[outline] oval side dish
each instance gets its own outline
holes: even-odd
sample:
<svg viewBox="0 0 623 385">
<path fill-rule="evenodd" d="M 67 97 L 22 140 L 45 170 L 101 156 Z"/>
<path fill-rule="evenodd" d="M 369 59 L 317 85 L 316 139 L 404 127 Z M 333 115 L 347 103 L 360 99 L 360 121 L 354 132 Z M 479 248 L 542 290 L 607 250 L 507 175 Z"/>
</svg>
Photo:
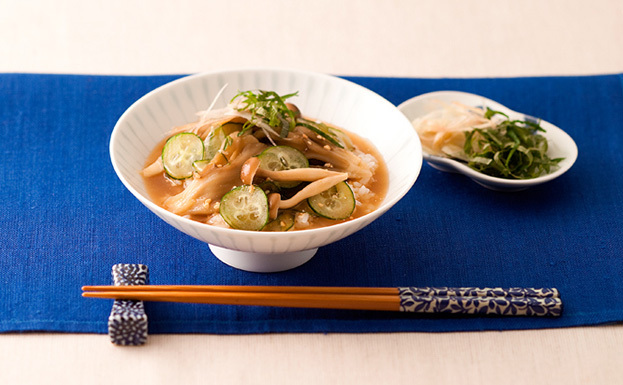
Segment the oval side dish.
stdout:
<svg viewBox="0 0 623 385">
<path fill-rule="evenodd" d="M 444 172 L 452 172 L 464 174 L 479 184 L 487 188 L 500 191 L 520 191 L 556 178 L 569 170 L 577 158 L 577 146 L 571 137 L 559 128 L 545 121 L 511 110 L 497 102 L 478 95 L 456 91 L 439 91 L 421 95 L 407 100 L 397 107 L 411 121 L 422 142 L 424 159 L 433 167 Z"/>
</svg>

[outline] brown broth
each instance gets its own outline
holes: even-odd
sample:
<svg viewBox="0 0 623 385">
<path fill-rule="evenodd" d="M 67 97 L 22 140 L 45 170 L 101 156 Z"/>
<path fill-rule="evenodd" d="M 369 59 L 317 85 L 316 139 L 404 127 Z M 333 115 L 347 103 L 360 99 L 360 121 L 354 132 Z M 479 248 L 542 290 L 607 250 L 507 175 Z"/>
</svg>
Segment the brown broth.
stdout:
<svg viewBox="0 0 623 385">
<path fill-rule="evenodd" d="M 348 219 L 340 220 L 333 220 L 315 216 L 310 214 L 309 226 L 304 229 L 320 228 L 333 225 L 360 217 L 373 211 L 379 207 L 383 201 L 386 195 L 388 187 L 388 172 L 387 167 L 381 155 L 371 142 L 360 136 L 342 129 L 350 138 L 357 149 L 364 153 L 372 155 L 377 161 L 378 165 L 371 179 L 365 186 L 373 193 L 371 199 L 362 200 L 357 194 L 355 195 L 358 203 L 353 213 Z M 169 197 L 181 193 L 184 189 L 182 185 L 174 185 L 163 173 L 150 177 L 143 177 L 144 182 L 148 193 L 153 202 L 162 207 L 165 200 Z M 154 148 L 146 160 L 145 167 L 153 163 L 160 155 L 163 147 L 166 141 L 166 138 Z M 298 205 L 293 209 L 311 213 L 304 200 L 301 204 Z M 208 216 L 204 215 L 191 215 L 190 218 L 201 222 L 206 222 Z M 243 184 L 238 180 L 238 185 Z"/>
</svg>

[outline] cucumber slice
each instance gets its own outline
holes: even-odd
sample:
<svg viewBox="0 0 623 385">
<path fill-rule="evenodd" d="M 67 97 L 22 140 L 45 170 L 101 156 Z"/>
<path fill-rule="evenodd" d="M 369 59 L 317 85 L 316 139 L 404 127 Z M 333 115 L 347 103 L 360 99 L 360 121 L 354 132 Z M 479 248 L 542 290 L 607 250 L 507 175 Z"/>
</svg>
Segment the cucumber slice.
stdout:
<svg viewBox="0 0 623 385">
<path fill-rule="evenodd" d="M 194 170 L 198 172 L 200 172 L 204 170 L 210 163 L 210 160 L 204 159 L 200 160 L 198 160 L 193 162 L 192 165 Z"/>
<path fill-rule="evenodd" d="M 205 160 L 212 160 L 221 148 L 223 143 L 225 140 L 225 136 L 223 132 L 222 127 L 218 127 L 211 132 L 208 136 L 205 141 L 206 147 Z"/>
<path fill-rule="evenodd" d="M 345 149 L 349 149 L 347 150 L 352 151 L 356 148 L 355 147 L 350 137 L 345 133 L 342 130 L 334 128 L 329 127 L 329 131 L 332 133 Z"/>
<path fill-rule="evenodd" d="M 290 211 L 284 211 L 278 215 L 276 219 L 268 223 L 262 230 L 265 231 L 272 231 L 274 232 L 287 231 L 294 226 L 294 214 Z"/>
<path fill-rule="evenodd" d="M 208 136 L 205 141 L 206 148 L 205 159 L 212 160 L 217 153 L 221 150 L 225 141 L 229 135 L 233 132 L 242 130 L 242 124 L 236 123 L 227 123 L 214 129 Z"/>
<path fill-rule="evenodd" d="M 271 193 L 276 193 L 280 192 L 280 188 L 273 181 L 265 180 L 258 185 L 267 195 Z"/>
<path fill-rule="evenodd" d="M 191 177 L 194 171 L 193 162 L 203 159 L 204 153 L 204 144 L 200 137 L 193 133 L 184 132 L 175 135 L 168 139 L 164 146 L 161 154 L 163 166 L 165 171 L 171 178 L 178 179 L 185 179 Z"/>
<path fill-rule="evenodd" d="M 222 217 L 232 228 L 244 230 L 259 231 L 267 224 L 269 217 L 269 208 L 267 196 L 262 189 L 257 186 L 243 185 L 233 189 L 224 195 L 220 203 L 219 213 Z"/>
<path fill-rule="evenodd" d="M 266 149 L 258 156 L 260 161 L 260 168 L 273 171 L 278 171 L 301 168 L 305 168 L 309 167 L 309 161 L 302 152 L 295 148 L 288 146 L 274 146 Z M 284 188 L 289 188 L 297 186 L 300 182 L 295 181 L 291 182 L 279 182 L 275 181 L 274 183 L 278 186 Z"/>
<path fill-rule="evenodd" d="M 299 125 L 305 127 L 309 129 L 316 134 L 324 138 L 331 143 L 341 148 L 344 148 L 344 145 L 340 142 L 339 138 L 336 134 L 330 127 L 323 123 L 317 123 L 307 120 L 300 119 L 297 123 Z"/>
<path fill-rule="evenodd" d="M 355 208 L 355 199 L 354 194 L 350 186 L 345 182 L 341 182 L 321 193 L 313 196 L 307 199 L 310 208 L 318 215 L 330 219 L 336 220 L 348 218 L 353 212 Z"/>
<path fill-rule="evenodd" d="M 269 170 L 277 171 L 309 167 L 309 161 L 302 152 L 295 148 L 288 146 L 273 146 L 266 149 L 259 155 L 260 163 L 260 167 Z"/>
</svg>

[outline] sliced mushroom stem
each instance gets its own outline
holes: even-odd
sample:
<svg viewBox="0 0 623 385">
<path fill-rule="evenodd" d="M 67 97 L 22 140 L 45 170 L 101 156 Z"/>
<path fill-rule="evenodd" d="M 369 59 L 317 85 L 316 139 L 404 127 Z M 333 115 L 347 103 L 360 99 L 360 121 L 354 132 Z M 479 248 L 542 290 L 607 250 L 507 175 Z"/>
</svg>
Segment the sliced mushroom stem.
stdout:
<svg viewBox="0 0 623 385">
<path fill-rule="evenodd" d="M 164 168 L 162 162 L 162 158 L 158 157 L 152 164 L 142 170 L 141 172 L 144 177 L 150 177 L 158 174 L 164 171 Z"/>
<path fill-rule="evenodd" d="M 317 168 L 302 168 L 286 170 L 274 171 L 259 168 L 256 175 L 268 178 L 275 181 L 298 181 L 313 182 L 323 178 L 340 176 L 348 178 L 348 174 L 346 173 Z"/>
<path fill-rule="evenodd" d="M 271 220 L 275 219 L 278 215 L 278 211 L 280 207 L 281 199 L 281 197 L 279 193 L 273 193 L 268 195 L 269 211 L 269 217 Z"/>
<path fill-rule="evenodd" d="M 309 197 L 316 195 L 326 190 L 339 183 L 348 179 L 348 174 L 344 173 L 339 173 L 336 175 L 317 180 L 311 183 L 296 194 L 291 198 L 286 200 L 282 200 L 279 205 L 279 208 L 284 209 L 291 208 Z"/>
<path fill-rule="evenodd" d="M 256 157 L 251 157 L 242 165 L 240 174 L 240 178 L 243 184 L 249 185 L 253 185 L 253 180 L 258 169 L 260 164 L 260 160 Z"/>
<path fill-rule="evenodd" d="M 286 107 L 293 112 L 296 118 L 300 118 L 301 116 L 301 112 L 299 108 L 294 104 L 290 103 L 286 103 Z"/>
</svg>

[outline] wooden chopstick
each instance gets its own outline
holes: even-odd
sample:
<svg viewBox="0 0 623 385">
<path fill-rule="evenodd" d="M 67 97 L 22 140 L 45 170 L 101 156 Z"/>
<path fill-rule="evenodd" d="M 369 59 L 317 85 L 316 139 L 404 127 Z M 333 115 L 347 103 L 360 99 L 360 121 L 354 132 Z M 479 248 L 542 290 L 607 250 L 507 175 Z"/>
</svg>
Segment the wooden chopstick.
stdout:
<svg viewBox="0 0 623 385">
<path fill-rule="evenodd" d="M 385 295 L 398 295 L 398 288 L 392 287 L 332 287 L 310 286 L 246 286 L 224 285 L 142 285 L 140 286 L 83 286 L 82 291 L 103 291 L 126 292 L 144 291 L 147 289 L 154 292 L 169 292 L 173 291 L 184 292 L 244 292 L 267 293 L 289 293 L 348 294 Z"/>
<path fill-rule="evenodd" d="M 340 287 L 266 286 L 197 286 L 175 285 L 143 285 L 141 286 L 83 286 L 83 297 L 129 300 L 239 305 L 364 310 L 396 311 L 428 313 L 475 314 L 558 316 L 562 313 L 562 302 L 556 289 L 507 288 L 432 288 L 402 287 L 398 288 Z"/>
<path fill-rule="evenodd" d="M 399 296 L 347 294 L 327 294 L 283 293 L 205 292 L 174 291 L 162 292 L 137 292 L 103 292 L 83 293 L 85 297 L 124 299 L 135 299 L 149 301 L 180 302 L 191 303 L 265 306 L 317 308 L 363 310 L 374 310 L 397 311 L 399 307 Z"/>
</svg>

